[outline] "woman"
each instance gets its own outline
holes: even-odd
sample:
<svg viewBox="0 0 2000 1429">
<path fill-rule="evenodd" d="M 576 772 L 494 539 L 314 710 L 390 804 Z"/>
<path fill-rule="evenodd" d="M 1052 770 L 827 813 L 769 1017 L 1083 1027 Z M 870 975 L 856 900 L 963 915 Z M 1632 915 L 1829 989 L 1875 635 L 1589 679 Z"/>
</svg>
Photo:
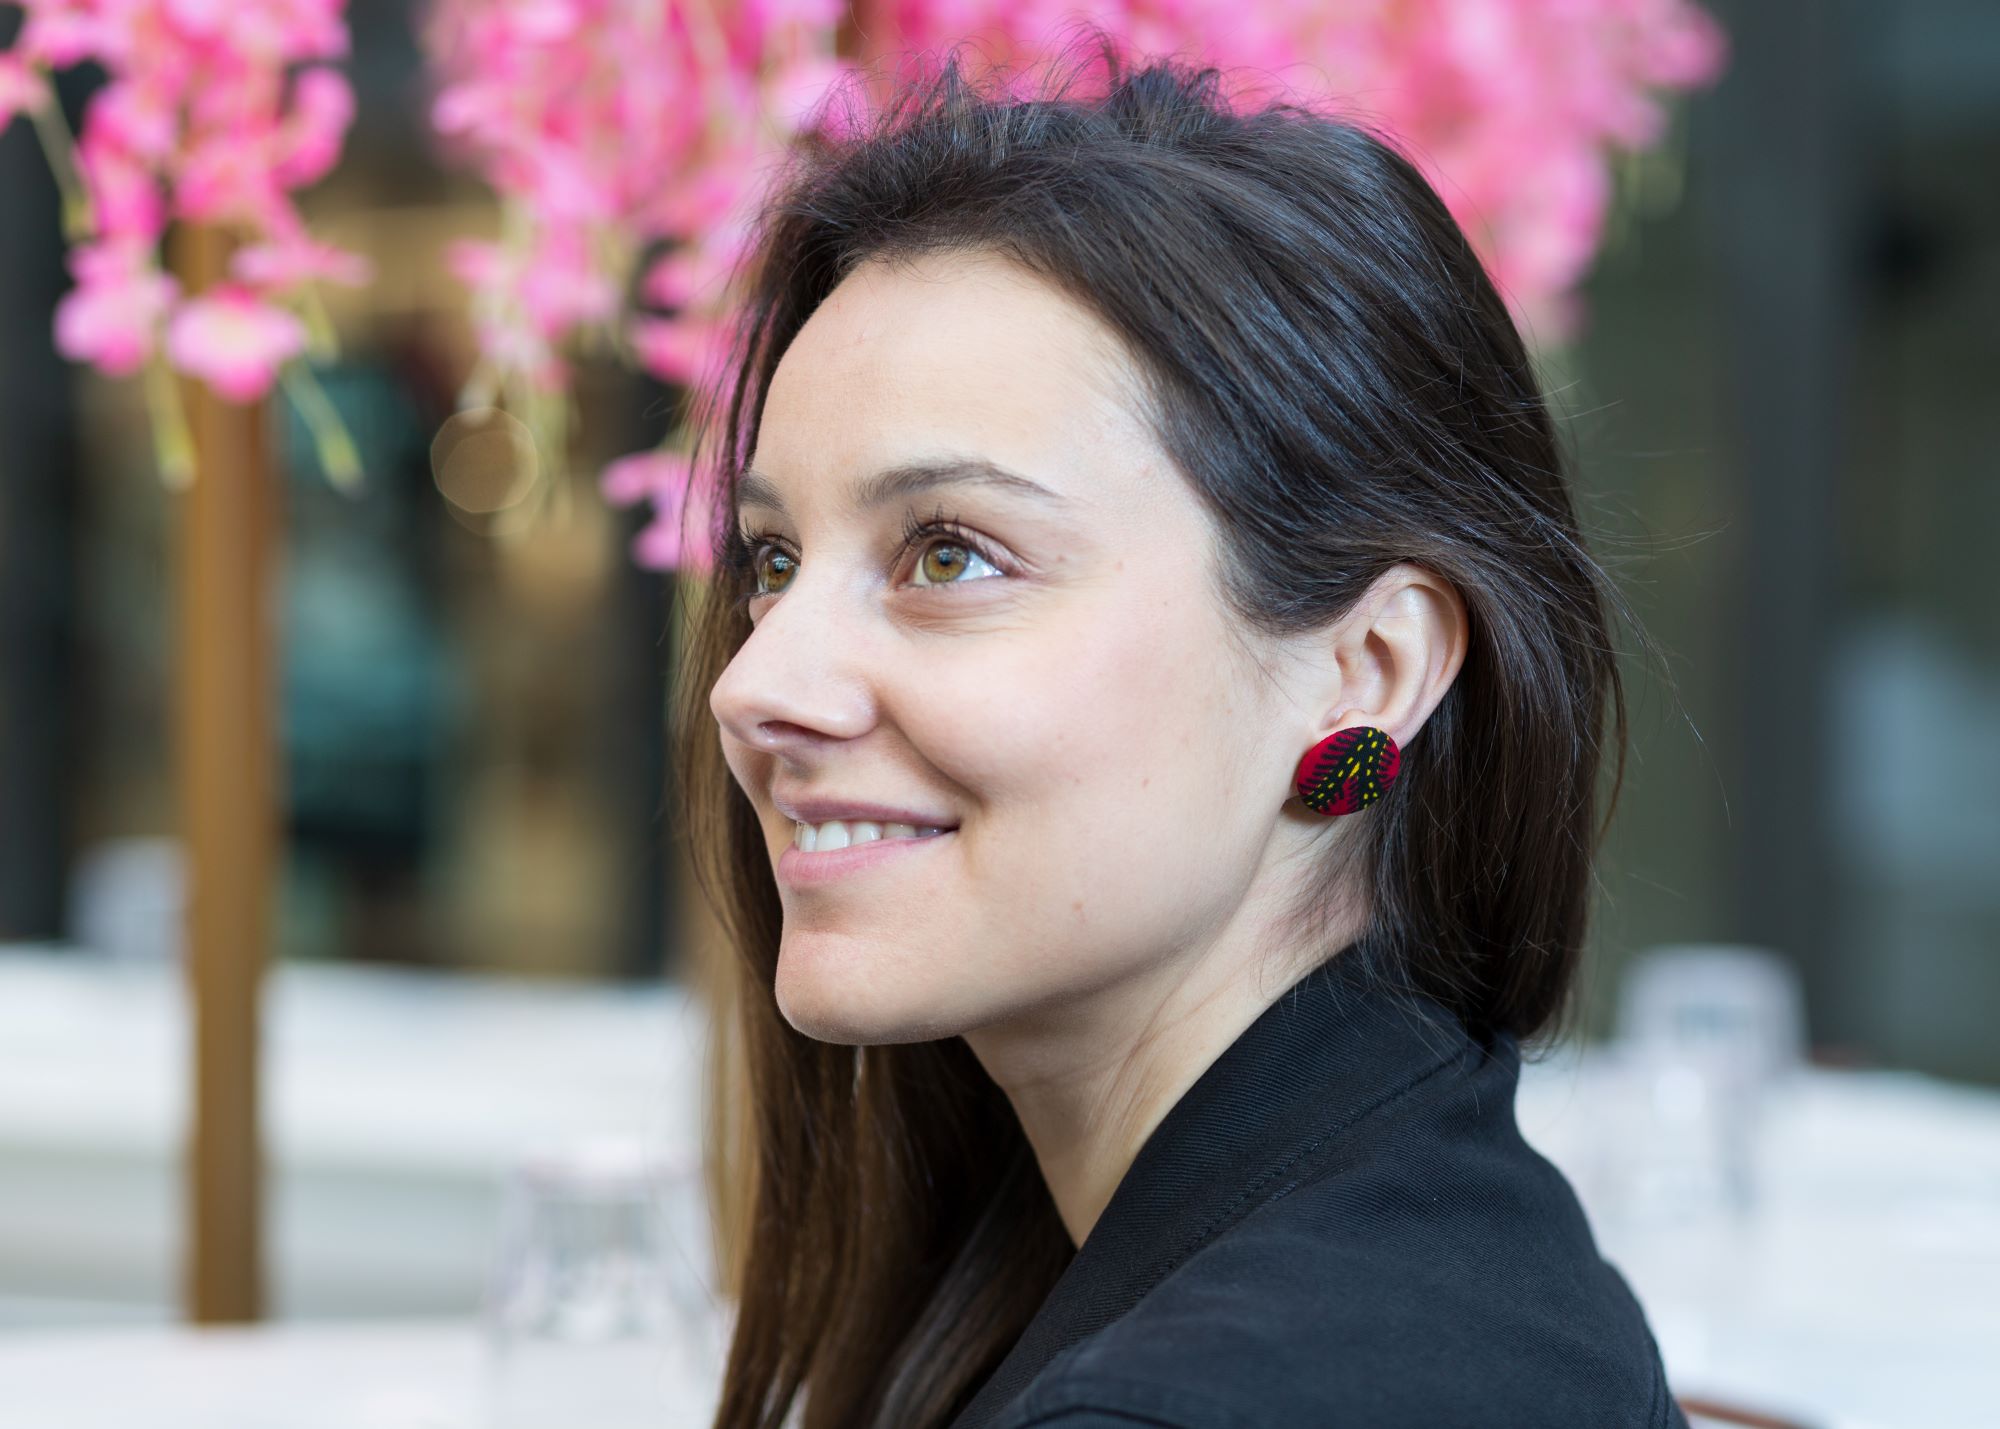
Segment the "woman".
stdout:
<svg viewBox="0 0 2000 1429">
<path fill-rule="evenodd" d="M 1622 771 L 1625 712 L 1605 617 L 1619 598 L 1580 540 L 1553 428 L 1517 330 L 1462 234 L 1410 163 L 1360 128 L 1298 107 L 1234 107 L 1210 70 L 1125 66 L 1103 45 L 1101 82 L 1023 99 L 968 83 L 955 60 L 850 136 L 802 151 L 756 227 L 736 363 L 698 423 L 714 488 L 719 584 L 694 608 L 682 665 L 679 765 L 699 874 L 728 936 L 745 1100 L 735 1179 L 747 1215 L 719 1426 L 1185 1426 L 1683 1425 L 1646 1322 L 1558 1172 L 1520 1140 L 1512 1109 L 1522 1043 L 1565 1022 L 1588 910 L 1602 726 L 1609 707 Z"/>
</svg>

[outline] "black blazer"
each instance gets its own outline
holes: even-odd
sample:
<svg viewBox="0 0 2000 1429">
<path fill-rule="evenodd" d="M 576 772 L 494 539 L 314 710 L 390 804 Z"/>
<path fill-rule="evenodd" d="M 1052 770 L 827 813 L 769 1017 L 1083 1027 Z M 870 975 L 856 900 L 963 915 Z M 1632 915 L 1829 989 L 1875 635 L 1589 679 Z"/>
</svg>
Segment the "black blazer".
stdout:
<svg viewBox="0 0 2000 1429">
<path fill-rule="evenodd" d="M 1620 1273 L 1601 1257 L 1570 1183 L 1520 1136 L 1513 1109 L 1521 1056 L 1515 1038 L 1502 1034 L 1483 1047 L 1441 1003 L 1384 992 L 1345 951 L 1283 994 L 1205 1071 L 1156 1128 L 1036 1316 L 949 1429 L 1135 1429 L 1337 1429 L 1686 1427 L 1643 1312 Z"/>
</svg>

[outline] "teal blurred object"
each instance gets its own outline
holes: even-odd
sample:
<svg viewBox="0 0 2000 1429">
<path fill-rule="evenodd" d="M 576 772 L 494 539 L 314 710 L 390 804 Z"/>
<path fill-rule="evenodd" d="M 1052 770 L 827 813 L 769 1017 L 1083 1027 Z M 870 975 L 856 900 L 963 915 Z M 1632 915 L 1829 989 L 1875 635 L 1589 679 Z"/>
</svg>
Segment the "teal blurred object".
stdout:
<svg viewBox="0 0 2000 1429">
<path fill-rule="evenodd" d="M 291 408 L 282 435 L 289 531 L 283 568 L 283 706 L 281 733 L 290 837 L 295 863 L 324 877 L 332 866 L 372 883 L 413 883 L 436 833 L 446 792 L 443 764 L 467 697 L 460 651 L 444 632 L 436 573 L 439 506 L 429 475 L 428 444 L 433 424 L 404 379 L 379 362 L 352 360 L 326 372 L 322 381 L 362 451 L 365 481 L 358 499 L 331 488 L 319 472 L 309 431 Z M 392 956 L 392 949 L 356 949 L 365 956 Z"/>
</svg>

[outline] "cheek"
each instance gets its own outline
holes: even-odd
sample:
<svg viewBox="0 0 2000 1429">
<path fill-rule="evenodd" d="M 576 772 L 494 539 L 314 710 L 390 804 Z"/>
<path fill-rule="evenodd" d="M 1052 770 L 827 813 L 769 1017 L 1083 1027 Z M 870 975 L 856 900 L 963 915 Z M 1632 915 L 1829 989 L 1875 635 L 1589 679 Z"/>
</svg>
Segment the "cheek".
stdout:
<svg viewBox="0 0 2000 1429">
<path fill-rule="evenodd" d="M 1134 901 L 1155 901 L 1224 875 L 1216 857 L 1246 823 L 1240 749 L 1246 733 L 1234 705 L 1238 674 L 1224 662 L 1225 648 L 1207 613 L 1158 597 L 1113 614 L 1050 621 L 1032 634 L 965 650 L 962 670 L 932 668 L 968 696 L 900 719 L 936 765 L 957 783 L 984 838 L 967 842 L 980 880 L 1006 886 L 1028 904 L 1090 919 L 1132 916 Z"/>
</svg>

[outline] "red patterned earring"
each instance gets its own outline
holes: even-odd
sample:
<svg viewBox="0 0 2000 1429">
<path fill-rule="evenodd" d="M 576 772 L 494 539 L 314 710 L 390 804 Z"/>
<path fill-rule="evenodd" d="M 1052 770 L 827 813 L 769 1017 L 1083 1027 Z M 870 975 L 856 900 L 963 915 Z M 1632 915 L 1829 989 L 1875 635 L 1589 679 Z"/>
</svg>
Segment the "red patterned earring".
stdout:
<svg viewBox="0 0 2000 1429">
<path fill-rule="evenodd" d="M 1400 771 L 1400 751 L 1395 741 L 1383 729 L 1365 725 L 1344 728 L 1318 742 L 1301 758 L 1294 775 L 1295 790 L 1308 807 L 1324 815 L 1335 816 L 1359 811 L 1378 800 Z"/>
</svg>

